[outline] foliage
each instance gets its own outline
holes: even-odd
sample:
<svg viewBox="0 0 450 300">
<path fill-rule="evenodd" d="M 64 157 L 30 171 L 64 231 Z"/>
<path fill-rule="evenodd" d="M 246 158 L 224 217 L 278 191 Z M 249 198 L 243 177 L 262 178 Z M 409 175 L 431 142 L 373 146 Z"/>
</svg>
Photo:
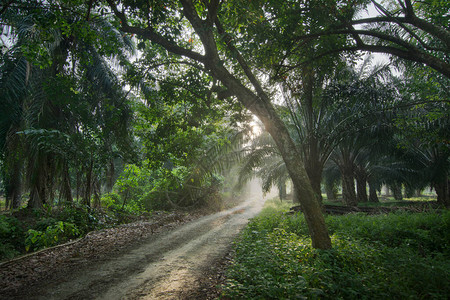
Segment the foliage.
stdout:
<svg viewBox="0 0 450 300">
<path fill-rule="evenodd" d="M 27 233 L 27 237 L 25 241 L 25 247 L 26 251 L 32 250 L 36 250 L 47 247 L 53 246 L 59 243 L 62 243 L 74 238 L 78 237 L 80 233 L 75 225 L 67 222 L 60 221 L 53 225 L 49 226 L 43 231 L 29 229 Z"/>
<path fill-rule="evenodd" d="M 24 247 L 24 238 L 23 240 L 24 233 L 17 218 L 12 217 L 8 217 L 4 215 L 0 215 L 0 259 L 11 258 L 18 254 L 19 254 L 20 249 Z"/>
<path fill-rule="evenodd" d="M 46 247 L 50 247 L 84 235 L 93 230 L 109 227 L 118 222 L 117 216 L 113 213 L 94 210 L 86 206 L 76 205 L 66 205 L 62 208 L 45 209 L 34 209 L 36 210 L 22 209 L 14 212 L 12 216 L 0 215 L 0 260 L 11 258 L 29 251 L 34 251 Z M 123 213 L 122 222 L 129 221 L 127 213 Z"/>
<path fill-rule="evenodd" d="M 57 189 L 64 199 L 71 203 L 72 177 L 85 181 L 87 187 L 95 186 L 99 173 L 110 166 L 109 162 L 118 156 L 125 158 L 132 156 L 128 127 L 131 113 L 128 99 L 122 89 L 123 83 L 119 82 L 118 68 L 112 69 L 114 60 L 124 64 L 133 48 L 128 37 L 120 35 L 100 14 L 92 12 L 91 19 L 85 20 L 86 8 L 71 1 L 57 1 L 58 5 L 34 1 L 25 1 L 26 6 L 18 1 L 7 6 L 2 14 L 2 62 L 0 66 L 0 89 L 4 96 L 0 104 L 0 150 L 5 167 L 2 171 L 6 184 L 7 199 L 13 198 L 10 204 L 11 208 L 20 208 L 21 192 L 30 191 L 29 207 L 40 207 L 44 204 L 53 204 Z M 86 188 L 83 194 L 84 202 L 89 205 L 91 194 L 98 194 L 99 188 Z M 71 5 L 69 10 L 63 8 L 65 4 Z"/>
<path fill-rule="evenodd" d="M 298 299 L 375 299 L 398 298 L 422 298 L 443 299 L 450 291 L 450 285 L 447 279 L 449 275 L 450 212 L 436 212 L 416 214 L 406 213 L 372 216 L 361 215 L 327 216 L 326 220 L 335 247 L 331 250 L 313 250 L 307 234 L 306 224 L 303 215 L 287 215 L 278 209 L 265 208 L 262 215 L 251 221 L 235 245 L 236 254 L 233 262 L 228 271 L 228 278 L 224 288 L 224 295 L 233 298 Z"/>
</svg>

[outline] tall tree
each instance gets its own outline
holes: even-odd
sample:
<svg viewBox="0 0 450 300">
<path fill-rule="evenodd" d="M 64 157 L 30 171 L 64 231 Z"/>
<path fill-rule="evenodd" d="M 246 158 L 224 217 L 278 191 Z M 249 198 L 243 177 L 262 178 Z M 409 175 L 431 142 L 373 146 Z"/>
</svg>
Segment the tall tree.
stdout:
<svg viewBox="0 0 450 300">
<path fill-rule="evenodd" d="M 15 113 L 2 119 L 0 131 L 6 165 L 6 177 L 14 180 L 9 181 L 19 187 L 16 174 L 25 174 L 30 195 L 29 207 L 39 207 L 54 198 L 55 190 L 59 188 L 66 201 L 72 201 L 69 168 L 77 169 L 86 163 L 86 157 L 91 158 L 84 167 L 86 174 L 85 200 L 88 204 L 92 189 L 92 158 L 95 157 L 98 163 L 111 153 L 112 142 L 119 148 L 127 147 L 127 121 L 130 116 L 127 102 L 115 75 L 111 70 L 111 65 L 105 57 L 116 57 L 120 61 L 125 61 L 124 51 L 117 56 L 118 50 L 127 51 L 130 45 L 109 23 L 100 18 L 87 22 L 84 5 L 74 5 L 69 12 L 57 3 L 25 2 L 12 3 L 2 13 L 3 28 L 9 43 L 4 45 L 3 54 L 7 58 L 1 66 L 2 113 L 11 110 Z M 24 161 L 24 165 L 15 164 L 18 156 Z M 16 141 L 21 138 L 20 148 Z M 97 35 L 98 30 L 106 35 Z M 15 189 L 9 189 L 14 194 Z"/>
<path fill-rule="evenodd" d="M 163 1 L 157 2 L 150 6 L 146 4 L 137 5 L 127 1 L 120 2 L 120 7 L 114 1 L 108 0 L 109 6 L 121 23 L 121 30 L 158 44 L 170 52 L 202 65 L 207 72 L 220 81 L 223 87 L 222 96 L 234 96 L 248 109 L 260 119 L 274 139 L 287 166 L 290 176 L 300 195 L 301 202 L 311 236 L 313 247 L 327 249 L 332 246 L 320 207 L 310 183 L 300 156 L 285 126 L 271 104 L 270 96 L 257 76 L 258 72 L 248 59 L 239 51 L 239 36 L 233 36 L 224 24 L 228 12 L 229 6 L 219 1 L 203 2 L 197 2 L 186 0 L 168 3 Z M 190 25 L 190 29 L 184 29 L 185 34 L 182 34 L 181 25 Z M 199 45 L 195 48 L 188 42 L 191 38 Z"/>
</svg>

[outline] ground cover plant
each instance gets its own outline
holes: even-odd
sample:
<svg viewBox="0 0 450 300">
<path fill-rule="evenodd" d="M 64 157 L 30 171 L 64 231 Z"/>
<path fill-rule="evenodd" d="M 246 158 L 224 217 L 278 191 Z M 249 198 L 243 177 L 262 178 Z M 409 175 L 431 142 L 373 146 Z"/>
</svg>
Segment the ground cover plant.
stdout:
<svg viewBox="0 0 450 300">
<path fill-rule="evenodd" d="M 332 250 L 317 250 L 312 248 L 303 214 L 287 214 L 289 203 L 271 200 L 266 205 L 261 215 L 251 221 L 235 245 L 235 258 L 227 273 L 227 280 L 223 287 L 224 296 L 234 299 L 238 298 L 279 299 L 369 299 L 446 299 L 450 294 L 450 218 L 450 211 L 438 211 L 419 213 L 403 212 L 380 215 L 351 214 L 342 216 L 326 216 L 326 220 L 334 246 Z"/>
<path fill-rule="evenodd" d="M 61 208 L 59 207 L 46 207 L 46 209 L 32 209 L 22 208 L 10 214 L 6 214 L 0 215 L 0 261 L 20 255 L 64 243 L 74 239 L 82 237 L 91 231 L 111 227 L 119 224 L 131 222 L 142 216 L 151 215 L 151 212 L 139 211 L 133 211 L 126 207 L 126 209 L 94 209 L 74 203 Z"/>
</svg>

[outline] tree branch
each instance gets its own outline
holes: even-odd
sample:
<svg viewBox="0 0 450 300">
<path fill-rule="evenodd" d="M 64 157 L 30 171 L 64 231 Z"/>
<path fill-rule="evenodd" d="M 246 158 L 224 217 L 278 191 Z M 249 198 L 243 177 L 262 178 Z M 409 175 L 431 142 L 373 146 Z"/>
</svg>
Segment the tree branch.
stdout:
<svg viewBox="0 0 450 300">
<path fill-rule="evenodd" d="M 309 60 L 300 63 L 295 65 L 289 66 L 281 66 L 291 70 L 300 67 L 310 62 L 327 56 L 331 54 L 347 51 L 353 52 L 358 50 L 365 51 L 381 53 L 389 54 L 408 60 L 426 64 L 427 65 L 449 78 L 450 78 L 450 64 L 444 62 L 439 59 L 427 54 L 423 52 L 416 52 L 408 51 L 393 47 L 389 46 L 377 45 L 369 45 L 365 44 L 363 45 L 359 45 L 339 48 L 328 51 L 314 57 Z"/>
<path fill-rule="evenodd" d="M 215 23 L 219 33 L 224 41 L 228 49 L 235 55 L 238 62 L 241 67 L 255 89 L 258 95 L 261 99 L 265 101 L 269 101 L 260 83 L 255 76 L 245 60 L 235 46 L 234 46 L 232 38 L 225 30 L 218 19 L 216 17 Z"/>
<path fill-rule="evenodd" d="M 129 26 L 127 18 L 124 13 L 119 11 L 113 0 L 107 0 L 110 7 L 115 15 L 121 22 L 121 30 L 128 33 L 135 34 L 140 37 L 148 39 L 162 46 L 162 47 L 175 54 L 184 56 L 195 60 L 201 62 L 205 62 L 205 56 L 191 50 L 184 48 L 180 46 L 175 43 L 169 41 L 154 31 L 151 27 L 144 28 Z"/>
</svg>

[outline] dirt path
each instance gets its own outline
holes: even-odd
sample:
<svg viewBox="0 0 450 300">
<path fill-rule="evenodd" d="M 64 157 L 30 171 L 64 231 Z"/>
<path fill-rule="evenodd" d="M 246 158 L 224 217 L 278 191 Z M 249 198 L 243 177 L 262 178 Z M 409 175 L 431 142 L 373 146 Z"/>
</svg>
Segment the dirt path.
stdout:
<svg viewBox="0 0 450 300">
<path fill-rule="evenodd" d="M 191 291 L 199 288 L 199 284 L 207 269 L 226 254 L 232 241 L 243 226 L 261 210 L 262 200 L 258 197 L 259 201 L 249 200 L 239 206 L 232 209 L 203 217 L 182 226 L 172 231 L 152 236 L 135 248 L 106 260 L 86 266 L 69 274 L 62 280 L 39 287 L 28 299 L 179 299 L 185 297 Z"/>
</svg>

